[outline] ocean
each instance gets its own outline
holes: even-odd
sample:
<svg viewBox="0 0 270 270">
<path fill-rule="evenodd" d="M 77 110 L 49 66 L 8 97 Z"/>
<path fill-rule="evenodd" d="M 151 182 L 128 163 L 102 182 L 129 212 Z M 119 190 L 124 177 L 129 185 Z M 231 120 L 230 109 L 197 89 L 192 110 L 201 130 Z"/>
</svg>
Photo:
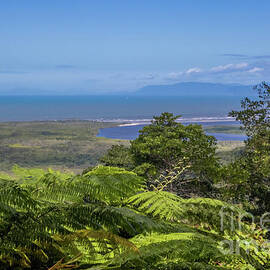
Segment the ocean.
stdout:
<svg viewBox="0 0 270 270">
<path fill-rule="evenodd" d="M 226 118 L 229 111 L 235 109 L 239 109 L 240 101 L 240 97 L 145 97 L 123 96 L 0 96 L 0 121 L 33 121 L 56 120 L 65 120 L 69 119 L 113 121 L 124 122 L 121 120 L 131 120 L 133 121 L 145 119 L 151 119 L 152 117 L 166 111 L 176 114 L 180 114 L 185 118 L 206 118 L 213 117 Z"/>
</svg>

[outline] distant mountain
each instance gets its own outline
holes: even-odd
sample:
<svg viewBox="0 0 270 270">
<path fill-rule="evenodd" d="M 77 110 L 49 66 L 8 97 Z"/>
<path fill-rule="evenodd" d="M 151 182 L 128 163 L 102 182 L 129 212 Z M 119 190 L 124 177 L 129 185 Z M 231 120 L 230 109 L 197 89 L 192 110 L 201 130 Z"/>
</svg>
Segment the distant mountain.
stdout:
<svg viewBox="0 0 270 270">
<path fill-rule="evenodd" d="M 251 88 L 254 87 L 250 85 L 232 84 L 206 83 L 198 82 L 182 82 L 184 83 L 179 83 L 167 85 L 152 85 L 144 87 L 135 92 L 134 94 L 142 96 L 242 96 L 253 96 L 256 92 Z"/>
</svg>

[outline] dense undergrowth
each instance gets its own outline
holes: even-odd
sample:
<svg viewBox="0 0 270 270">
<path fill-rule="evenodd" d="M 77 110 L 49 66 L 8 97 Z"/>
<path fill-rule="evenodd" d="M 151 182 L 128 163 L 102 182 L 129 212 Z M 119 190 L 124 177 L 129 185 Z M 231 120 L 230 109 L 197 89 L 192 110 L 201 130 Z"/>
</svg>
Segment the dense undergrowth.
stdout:
<svg viewBox="0 0 270 270">
<path fill-rule="evenodd" d="M 113 167 L 98 166 L 84 175 L 70 175 L 50 170 L 14 168 L 14 176 L 2 175 L 0 182 L 0 235 L 1 269 L 49 269 L 61 269 L 76 267 L 80 269 L 266 269 L 270 269 L 268 244 L 263 237 L 263 231 L 256 228 L 251 223 L 238 221 L 239 215 L 245 214 L 241 208 L 215 199 L 199 198 L 184 199 L 173 194 L 159 189 L 150 192 L 145 189 L 145 181 L 132 172 Z M 221 213 L 225 214 L 221 227 Z"/>
</svg>

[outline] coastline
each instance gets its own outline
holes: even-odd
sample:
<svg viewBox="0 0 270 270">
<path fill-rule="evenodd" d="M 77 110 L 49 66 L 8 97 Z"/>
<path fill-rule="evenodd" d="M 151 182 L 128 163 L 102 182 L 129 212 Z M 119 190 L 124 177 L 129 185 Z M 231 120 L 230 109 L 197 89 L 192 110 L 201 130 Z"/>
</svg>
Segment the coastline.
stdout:
<svg viewBox="0 0 270 270">
<path fill-rule="evenodd" d="M 185 117 L 181 117 L 176 120 L 178 122 L 184 124 L 194 123 L 201 124 L 199 123 L 206 124 L 210 123 L 209 124 L 213 123 L 214 124 L 218 123 L 223 124 L 227 124 L 231 125 L 240 126 L 240 123 L 236 121 L 234 117 L 227 117 L 223 116 L 225 117 L 189 117 L 191 118 Z M 129 126 L 146 125 L 151 124 L 152 119 L 96 119 L 91 121 L 97 121 L 108 122 L 119 123 L 118 126 L 121 127 Z"/>
</svg>

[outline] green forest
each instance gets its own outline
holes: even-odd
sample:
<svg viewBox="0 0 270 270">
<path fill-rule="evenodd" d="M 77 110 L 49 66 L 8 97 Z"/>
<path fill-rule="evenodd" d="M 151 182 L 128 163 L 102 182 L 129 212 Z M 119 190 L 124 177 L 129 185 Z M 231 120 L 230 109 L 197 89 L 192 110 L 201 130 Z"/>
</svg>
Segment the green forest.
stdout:
<svg viewBox="0 0 270 270">
<path fill-rule="evenodd" d="M 99 128 L 113 126 L 113 123 L 93 123 L 73 122 L 73 128 L 68 127 L 68 122 L 43 123 L 39 122 L 34 125 L 15 123 L 12 129 L 8 123 L 1 124 L 0 223 L 0 269 L 46 269 L 50 270 L 71 269 L 146 269 L 184 269 L 270 269 L 270 118 L 270 86 L 264 82 L 255 87 L 257 98 L 246 98 L 241 101 L 241 110 L 228 113 L 241 123 L 241 129 L 248 137 L 244 144 L 233 145 L 226 153 L 224 144 L 220 143 L 212 136 L 207 135 L 201 125 L 196 124 L 184 125 L 175 120 L 180 116 L 167 112 L 153 118 L 152 123 L 141 130 L 138 138 L 130 142 L 95 137 Z M 38 167 L 42 159 L 42 166 Z"/>
</svg>

